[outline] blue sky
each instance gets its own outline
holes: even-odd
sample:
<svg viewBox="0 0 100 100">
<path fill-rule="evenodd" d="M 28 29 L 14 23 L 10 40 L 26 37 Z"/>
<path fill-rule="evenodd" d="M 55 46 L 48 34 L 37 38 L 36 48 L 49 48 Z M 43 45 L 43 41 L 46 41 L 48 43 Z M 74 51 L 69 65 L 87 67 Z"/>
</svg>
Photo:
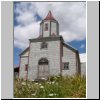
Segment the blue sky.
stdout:
<svg viewBox="0 0 100 100">
<path fill-rule="evenodd" d="M 19 3 L 14 3 L 14 64 L 17 65 L 19 64 L 19 54 L 27 47 L 29 42 L 28 39 L 33 38 L 35 38 L 39 36 L 39 24 L 41 21 L 41 20 L 45 18 L 49 10 L 51 10 L 56 20 L 58 20 L 60 27 L 60 36 L 61 34 L 64 38 L 66 44 L 67 43 L 74 47 L 74 48 L 78 49 L 80 54 L 82 53 L 86 53 L 86 14 L 86 10 L 85 3 L 81 2 L 61 2 L 49 2 L 51 3 L 45 2 L 41 2 L 43 3 L 37 2 L 17 2 Z M 51 5 L 50 6 L 50 7 L 47 6 Z"/>
</svg>

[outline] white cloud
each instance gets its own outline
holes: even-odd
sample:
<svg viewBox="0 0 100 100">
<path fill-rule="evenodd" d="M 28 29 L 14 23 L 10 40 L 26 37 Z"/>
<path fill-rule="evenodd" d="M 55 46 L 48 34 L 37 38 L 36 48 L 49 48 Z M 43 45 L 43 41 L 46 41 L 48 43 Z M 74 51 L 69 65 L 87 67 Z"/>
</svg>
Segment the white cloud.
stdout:
<svg viewBox="0 0 100 100">
<path fill-rule="evenodd" d="M 30 24 L 25 26 L 20 26 L 22 25 L 15 26 L 14 31 L 14 43 L 15 47 L 17 47 L 21 49 L 22 49 L 26 48 L 29 44 L 29 40 L 27 39 L 36 38 L 37 38 L 39 34 L 38 30 L 39 28 L 39 24 L 40 22 L 35 23 L 37 22 L 33 23 Z"/>
<path fill-rule="evenodd" d="M 82 62 L 86 62 L 86 53 L 82 53 L 78 55 L 80 55 L 80 61 Z"/>
<path fill-rule="evenodd" d="M 85 46 L 83 43 L 80 47 L 80 48 L 84 48 Z"/>
<path fill-rule="evenodd" d="M 37 21 L 37 16 L 36 18 L 37 13 L 43 20 L 45 18 L 48 12 L 49 8 L 48 6 L 51 4 L 51 10 L 56 20 L 58 20 L 60 29 L 60 36 L 61 34 L 64 38 L 65 42 L 69 42 L 75 40 L 79 41 L 85 39 L 86 35 L 86 18 L 85 14 L 86 14 L 85 2 L 20 2 L 15 5 L 15 7 L 14 11 L 17 16 L 16 16 L 15 20 L 17 21 L 18 25 L 14 27 L 14 44 L 15 46 L 20 48 L 23 49 L 28 46 L 28 41 L 27 39 L 31 38 L 35 38 L 39 36 L 39 23 L 41 23 Z"/>
</svg>

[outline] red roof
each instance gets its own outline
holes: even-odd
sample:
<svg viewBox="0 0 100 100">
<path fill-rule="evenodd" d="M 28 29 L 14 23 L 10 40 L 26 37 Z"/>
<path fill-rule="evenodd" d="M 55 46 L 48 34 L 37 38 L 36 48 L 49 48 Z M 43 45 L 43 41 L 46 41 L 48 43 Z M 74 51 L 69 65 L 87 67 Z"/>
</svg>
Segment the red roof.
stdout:
<svg viewBox="0 0 100 100">
<path fill-rule="evenodd" d="M 46 20 L 55 20 L 51 12 L 50 10 L 45 19 Z"/>
</svg>

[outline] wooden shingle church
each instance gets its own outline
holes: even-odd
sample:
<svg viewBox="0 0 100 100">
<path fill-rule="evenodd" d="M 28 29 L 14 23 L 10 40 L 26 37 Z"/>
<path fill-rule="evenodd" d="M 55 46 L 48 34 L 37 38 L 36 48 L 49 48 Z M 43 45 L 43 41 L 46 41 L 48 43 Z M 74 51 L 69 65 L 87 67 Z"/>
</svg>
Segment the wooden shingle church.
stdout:
<svg viewBox="0 0 100 100">
<path fill-rule="evenodd" d="M 41 21 L 40 26 L 40 34 L 38 38 L 33 39 L 29 39 L 29 47 L 24 50 L 20 55 L 20 63 L 19 74 L 19 78 L 23 78 L 25 79 L 32 80 L 44 78 L 48 78 L 49 76 L 58 75 L 66 76 L 67 75 L 71 75 L 80 74 L 81 72 L 80 61 L 79 54 L 78 50 L 75 49 L 69 45 L 64 43 L 63 37 L 59 35 L 59 25 L 58 21 L 54 18 L 50 10 L 49 12 L 46 17 L 46 18 Z"/>
</svg>

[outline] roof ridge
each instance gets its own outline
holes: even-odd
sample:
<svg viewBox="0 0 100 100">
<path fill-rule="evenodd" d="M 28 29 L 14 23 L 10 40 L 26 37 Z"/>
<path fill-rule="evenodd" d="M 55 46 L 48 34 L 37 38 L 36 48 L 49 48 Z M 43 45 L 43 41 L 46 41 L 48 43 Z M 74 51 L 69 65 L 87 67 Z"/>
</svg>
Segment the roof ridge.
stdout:
<svg viewBox="0 0 100 100">
<path fill-rule="evenodd" d="M 72 47 L 69 43 L 65 43 L 65 40 L 63 43 L 73 49 L 77 51 L 78 51 L 78 49 L 74 47 Z"/>
</svg>

